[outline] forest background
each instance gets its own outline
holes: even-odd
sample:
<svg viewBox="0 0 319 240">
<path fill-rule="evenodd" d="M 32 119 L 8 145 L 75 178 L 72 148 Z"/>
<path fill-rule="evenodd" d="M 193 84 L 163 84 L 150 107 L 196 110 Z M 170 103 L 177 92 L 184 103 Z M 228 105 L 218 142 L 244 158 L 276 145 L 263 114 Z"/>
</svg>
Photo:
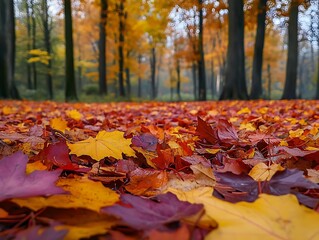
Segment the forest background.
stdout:
<svg viewBox="0 0 319 240">
<path fill-rule="evenodd" d="M 224 0 L 170 0 L 166 1 L 156 0 L 64 0 L 0 0 L 0 76 L 0 98 L 18 98 L 38 100 L 48 99 L 55 100 L 107 101 L 140 100 L 167 100 L 252 99 L 260 98 L 271 99 L 319 98 L 319 3 L 315 0 Z"/>
</svg>

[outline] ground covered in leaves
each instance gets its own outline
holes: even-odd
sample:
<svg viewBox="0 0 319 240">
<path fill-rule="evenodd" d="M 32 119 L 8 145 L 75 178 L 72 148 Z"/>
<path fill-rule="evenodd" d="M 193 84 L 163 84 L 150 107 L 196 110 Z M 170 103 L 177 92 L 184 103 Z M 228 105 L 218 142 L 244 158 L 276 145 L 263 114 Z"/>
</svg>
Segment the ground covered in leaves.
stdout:
<svg viewBox="0 0 319 240">
<path fill-rule="evenodd" d="M 171 103 L 156 103 L 72 104 L 48 102 L 10 101 L 0 101 L 0 239 L 141 239 L 272 239 L 319 239 L 319 101 L 242 101 Z"/>
</svg>

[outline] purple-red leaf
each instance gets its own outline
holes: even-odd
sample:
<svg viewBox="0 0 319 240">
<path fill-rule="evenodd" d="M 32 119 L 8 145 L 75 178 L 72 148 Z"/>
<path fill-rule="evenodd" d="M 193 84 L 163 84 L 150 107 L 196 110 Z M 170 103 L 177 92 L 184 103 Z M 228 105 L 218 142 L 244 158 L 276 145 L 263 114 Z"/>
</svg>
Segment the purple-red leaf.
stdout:
<svg viewBox="0 0 319 240">
<path fill-rule="evenodd" d="M 22 231 L 21 231 L 17 233 L 14 239 L 17 240 L 49 240 L 64 239 L 68 231 L 69 230 L 56 230 L 54 226 L 51 226 L 46 228 L 42 228 L 39 226 L 34 226 Z"/>
<path fill-rule="evenodd" d="M 231 202 L 246 201 L 251 202 L 256 200 L 259 193 L 265 193 L 275 195 L 295 194 L 300 202 L 305 205 L 309 207 L 314 208 L 319 203 L 319 199 L 313 198 L 305 195 L 298 191 L 300 189 L 319 189 L 318 185 L 308 180 L 303 176 L 303 172 L 295 169 L 291 170 L 287 169 L 287 170 L 281 172 L 277 172 L 270 181 L 266 181 L 258 183 L 248 175 L 237 175 L 230 173 L 220 173 L 216 172 L 213 174 L 217 177 L 218 185 L 214 189 L 214 196 L 221 198 Z"/>
<path fill-rule="evenodd" d="M 35 171 L 28 175 L 26 173 L 26 165 L 28 161 L 28 157 L 21 152 L 17 152 L 10 156 L 4 158 L 0 160 L 0 201 L 11 198 L 25 197 L 29 197 L 43 195 L 61 194 L 66 192 L 64 190 L 54 185 L 58 178 L 60 174 L 61 174 L 62 170 L 58 170 L 50 172 L 48 171 Z"/>
<path fill-rule="evenodd" d="M 200 137 L 206 139 L 209 143 L 214 144 L 216 144 L 218 140 L 217 132 L 207 123 L 202 119 L 199 116 L 198 119 L 198 125 L 196 130 L 197 134 L 199 134 Z"/>
<path fill-rule="evenodd" d="M 218 122 L 217 127 L 217 132 L 219 140 L 223 143 L 231 143 L 229 144 L 237 143 L 239 139 L 236 131 L 234 127 L 231 123 L 224 119 L 220 119 Z"/>
<path fill-rule="evenodd" d="M 151 151 L 156 151 L 156 147 L 157 147 L 158 140 L 155 136 L 150 133 L 145 133 L 143 134 L 138 136 L 134 136 L 132 139 L 132 144 L 138 147 L 141 147 L 146 150 Z"/>
<path fill-rule="evenodd" d="M 203 209 L 203 206 L 200 204 L 192 204 L 188 202 L 178 200 L 174 194 L 170 193 L 165 194 L 156 196 L 156 197 L 151 199 L 147 199 L 140 197 L 127 194 L 121 194 L 121 202 L 113 206 L 103 208 L 101 211 L 105 213 L 111 214 L 118 217 L 122 219 L 124 223 L 131 227 L 139 230 L 160 229 L 165 229 L 167 224 L 173 223 L 182 219 L 193 215 L 197 213 Z"/>
</svg>

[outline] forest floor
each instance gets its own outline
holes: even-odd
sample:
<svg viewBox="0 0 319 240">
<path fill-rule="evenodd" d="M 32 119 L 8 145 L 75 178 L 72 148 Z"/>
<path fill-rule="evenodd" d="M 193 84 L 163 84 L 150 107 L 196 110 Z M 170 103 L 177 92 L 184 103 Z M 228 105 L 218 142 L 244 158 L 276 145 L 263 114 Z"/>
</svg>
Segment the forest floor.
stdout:
<svg viewBox="0 0 319 240">
<path fill-rule="evenodd" d="M 319 101 L 302 100 L 288 101 L 239 101 L 162 103 L 158 102 L 140 103 L 112 103 L 102 104 L 13 101 L 1 100 L 0 105 L 0 239 L 94 239 L 254 239 L 258 237 L 264 239 L 319 239 Z"/>
</svg>

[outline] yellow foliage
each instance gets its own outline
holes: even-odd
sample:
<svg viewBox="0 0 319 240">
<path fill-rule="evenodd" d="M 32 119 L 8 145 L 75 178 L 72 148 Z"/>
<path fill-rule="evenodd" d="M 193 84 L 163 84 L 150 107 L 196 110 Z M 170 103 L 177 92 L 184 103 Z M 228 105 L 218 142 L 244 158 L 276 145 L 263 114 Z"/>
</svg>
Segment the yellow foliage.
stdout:
<svg viewBox="0 0 319 240">
<path fill-rule="evenodd" d="M 281 165 L 277 164 L 272 164 L 269 166 L 268 166 L 264 163 L 261 162 L 256 165 L 250 170 L 249 175 L 250 176 L 256 181 L 270 181 L 273 176 L 276 172 L 286 170 Z"/>
<path fill-rule="evenodd" d="M 108 132 L 104 131 L 100 131 L 95 138 L 90 137 L 87 139 L 73 144 L 67 143 L 71 151 L 70 153 L 79 156 L 83 155 L 87 155 L 98 161 L 106 157 L 113 157 L 117 159 L 122 159 L 122 153 L 128 156 L 135 156 L 134 150 L 130 147 L 131 139 L 124 139 L 124 133 L 119 131 Z"/>
</svg>

